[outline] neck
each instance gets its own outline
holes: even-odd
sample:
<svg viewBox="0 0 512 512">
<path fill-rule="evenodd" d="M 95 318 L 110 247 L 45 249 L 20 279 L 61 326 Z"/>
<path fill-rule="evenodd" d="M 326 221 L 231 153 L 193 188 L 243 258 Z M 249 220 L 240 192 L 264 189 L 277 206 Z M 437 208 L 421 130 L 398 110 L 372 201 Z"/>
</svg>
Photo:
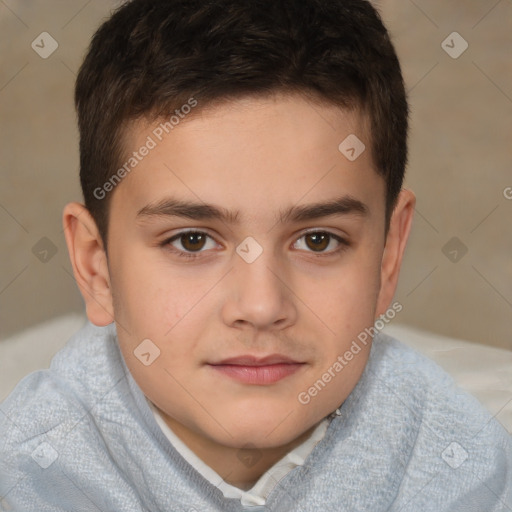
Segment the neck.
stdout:
<svg viewBox="0 0 512 512">
<path fill-rule="evenodd" d="M 252 449 L 224 446 L 189 429 L 166 414 L 163 410 L 157 409 L 166 423 L 176 436 L 207 465 L 211 468 L 227 483 L 243 490 L 249 490 L 265 472 L 289 452 L 302 443 L 310 436 L 317 425 L 313 426 L 297 438 L 286 444 L 275 448 Z"/>
</svg>

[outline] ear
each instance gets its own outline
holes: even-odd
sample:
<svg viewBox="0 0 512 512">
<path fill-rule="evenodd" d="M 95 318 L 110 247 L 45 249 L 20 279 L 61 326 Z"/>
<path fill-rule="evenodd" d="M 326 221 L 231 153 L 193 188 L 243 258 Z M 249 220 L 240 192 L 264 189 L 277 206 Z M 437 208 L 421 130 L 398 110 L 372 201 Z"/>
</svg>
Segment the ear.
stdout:
<svg viewBox="0 0 512 512">
<path fill-rule="evenodd" d="M 395 293 L 403 256 L 411 228 L 416 200 L 414 193 L 410 190 L 402 189 L 400 193 L 390 221 L 390 225 L 387 236 L 381 264 L 381 278 L 380 289 L 377 302 L 376 316 L 375 320 L 387 311 Z"/>
<path fill-rule="evenodd" d="M 98 326 L 106 326 L 114 321 L 111 288 L 106 254 L 95 221 L 85 206 L 79 203 L 74 202 L 67 204 L 64 208 L 62 217 L 65 237 L 75 279 L 86 304 L 87 316 L 90 322 Z"/>
</svg>

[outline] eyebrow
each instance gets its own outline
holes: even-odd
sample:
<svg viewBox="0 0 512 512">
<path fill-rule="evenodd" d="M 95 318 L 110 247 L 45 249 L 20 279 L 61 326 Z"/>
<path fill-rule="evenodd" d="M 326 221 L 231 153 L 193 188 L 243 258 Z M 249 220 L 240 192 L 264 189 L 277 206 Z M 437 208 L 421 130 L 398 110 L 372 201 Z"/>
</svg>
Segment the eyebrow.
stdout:
<svg viewBox="0 0 512 512">
<path fill-rule="evenodd" d="M 196 220 L 219 220 L 225 223 L 234 224 L 240 223 L 240 211 L 231 211 L 217 205 L 184 201 L 173 198 L 165 198 L 157 202 L 148 204 L 138 211 L 136 218 L 141 220 L 159 217 L 181 217 Z M 345 195 L 326 202 L 321 202 L 305 205 L 295 205 L 279 213 L 278 218 L 280 223 L 305 221 L 329 216 L 350 215 L 365 217 L 369 214 L 369 207 L 359 200 L 349 195 Z"/>
</svg>

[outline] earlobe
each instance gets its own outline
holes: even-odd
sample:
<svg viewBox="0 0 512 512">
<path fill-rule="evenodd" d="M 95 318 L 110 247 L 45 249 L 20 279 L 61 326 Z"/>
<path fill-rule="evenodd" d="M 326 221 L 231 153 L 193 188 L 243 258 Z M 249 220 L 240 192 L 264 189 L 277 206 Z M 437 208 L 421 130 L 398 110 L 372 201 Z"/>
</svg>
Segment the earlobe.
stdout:
<svg viewBox="0 0 512 512">
<path fill-rule="evenodd" d="M 73 202 L 65 206 L 62 219 L 66 242 L 72 266 L 75 279 L 86 304 L 87 316 L 90 322 L 98 326 L 106 326 L 114 321 L 112 296 L 106 255 L 100 235 L 94 220 L 85 206 L 79 203 Z"/>
<path fill-rule="evenodd" d="M 406 189 L 402 189 L 399 195 L 397 203 L 393 212 L 387 237 L 381 264 L 381 280 L 375 319 L 384 314 L 389 307 L 395 293 L 402 261 L 412 224 L 416 200 L 414 193 Z"/>
</svg>

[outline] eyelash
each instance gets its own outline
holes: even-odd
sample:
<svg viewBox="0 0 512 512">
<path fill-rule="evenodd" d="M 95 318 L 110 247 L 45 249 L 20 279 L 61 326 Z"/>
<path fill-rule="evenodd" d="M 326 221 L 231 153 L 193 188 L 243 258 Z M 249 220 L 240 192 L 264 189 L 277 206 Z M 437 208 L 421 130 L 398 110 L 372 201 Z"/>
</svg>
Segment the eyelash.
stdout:
<svg viewBox="0 0 512 512">
<path fill-rule="evenodd" d="M 176 234 L 160 243 L 159 245 L 171 251 L 179 257 L 185 258 L 190 260 L 198 258 L 205 251 L 189 252 L 176 249 L 170 244 L 174 241 L 179 239 L 183 236 L 189 234 L 199 234 L 204 235 L 213 240 L 215 239 L 207 233 L 196 230 L 186 230 Z M 313 251 L 306 251 L 311 253 L 316 257 L 326 257 L 343 252 L 345 250 L 351 245 L 347 240 L 331 232 L 323 230 L 312 230 L 302 234 L 297 240 L 299 240 L 307 235 L 316 234 L 325 234 L 337 241 L 340 245 L 337 249 L 325 252 L 320 252 L 316 253 Z"/>
</svg>

